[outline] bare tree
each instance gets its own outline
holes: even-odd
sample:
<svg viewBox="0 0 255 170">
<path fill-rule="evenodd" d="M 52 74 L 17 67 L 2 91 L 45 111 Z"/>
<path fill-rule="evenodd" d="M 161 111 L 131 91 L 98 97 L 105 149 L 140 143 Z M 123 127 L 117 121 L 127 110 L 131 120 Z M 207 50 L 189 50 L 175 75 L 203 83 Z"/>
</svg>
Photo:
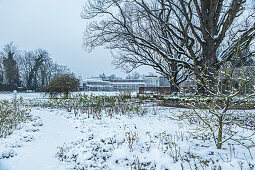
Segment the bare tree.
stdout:
<svg viewBox="0 0 255 170">
<path fill-rule="evenodd" d="M 35 90 L 37 86 L 37 78 L 38 72 L 40 68 L 44 63 L 43 63 L 48 54 L 46 51 L 42 50 L 41 51 L 40 49 L 36 51 L 36 58 L 34 58 L 34 63 L 29 73 L 28 78 L 27 85 L 27 89 L 31 89 L 32 84 L 32 82 Z"/>
<path fill-rule="evenodd" d="M 239 67 L 236 67 L 234 62 L 226 62 L 222 68 L 218 70 L 217 77 L 215 77 L 215 83 L 214 90 L 211 90 L 210 87 L 206 87 L 203 89 L 210 89 L 209 93 L 206 97 L 197 95 L 193 96 L 192 95 L 186 96 L 188 100 L 186 101 L 185 105 L 192 109 L 188 112 L 185 112 L 179 117 L 190 120 L 190 122 L 197 120 L 197 124 L 196 135 L 198 135 L 200 139 L 204 140 L 207 138 L 212 138 L 214 141 L 217 149 L 222 149 L 223 144 L 231 140 L 249 149 L 255 147 L 255 141 L 250 137 L 254 135 L 254 114 L 248 113 L 243 110 L 248 109 L 254 107 L 246 103 L 248 103 L 254 100 L 255 93 L 254 88 L 254 66 L 244 66 L 244 64 Z M 236 129 L 236 127 L 244 129 L 250 129 L 249 135 L 240 134 Z M 246 87 L 249 83 L 253 84 L 250 89 L 249 93 L 244 96 L 242 94 Z M 210 86 L 210 82 L 205 82 L 207 83 L 201 84 L 201 86 Z M 215 93 L 210 93 L 213 91 Z M 238 110 L 242 109 L 243 111 Z"/>
<path fill-rule="evenodd" d="M 19 72 L 21 79 L 23 88 L 24 87 L 27 85 L 29 74 L 33 64 L 32 62 L 34 57 L 34 55 L 32 51 L 27 52 L 27 51 L 23 52 L 17 57 L 17 62 L 19 66 Z"/>
<path fill-rule="evenodd" d="M 186 80 L 189 72 L 188 70 L 184 70 L 183 64 L 169 59 L 164 54 L 168 54 L 179 61 L 182 56 L 178 51 L 172 51 L 172 45 L 167 41 L 168 37 L 165 30 L 165 26 L 158 20 L 153 19 L 143 8 L 133 2 L 127 2 L 122 5 L 120 1 L 104 1 L 103 3 L 98 1 L 89 2 L 89 3 L 83 14 L 83 18 L 90 19 L 101 14 L 111 16 L 98 23 L 92 22 L 89 26 L 85 34 L 84 43 L 85 47 L 90 50 L 97 46 L 103 45 L 107 45 L 107 48 L 111 49 L 115 58 L 113 63 L 118 67 L 124 69 L 129 72 L 138 67 L 144 65 L 150 66 L 170 81 L 173 87 L 174 91 L 178 90 L 179 84 Z M 168 13 L 158 10 L 160 11 L 155 11 L 155 15 L 162 18 L 167 18 Z M 107 5 L 112 6 L 112 8 L 106 8 Z M 115 10 L 119 11 L 119 14 L 115 14 Z"/>
<path fill-rule="evenodd" d="M 168 74 L 172 72 L 176 73 L 181 69 L 186 69 L 193 73 L 202 83 L 209 82 L 214 86 L 214 78 L 221 66 L 232 59 L 237 50 L 243 51 L 254 41 L 255 31 L 254 14 L 249 3 L 244 0 L 218 0 L 214 1 L 194 0 L 158 0 L 154 1 L 150 0 L 103 0 L 101 1 L 96 0 L 88 2 L 85 7 L 82 17 L 86 19 L 91 19 L 99 17 L 102 18 L 100 21 L 91 23 L 88 27 L 85 36 L 85 47 L 92 48 L 102 45 L 107 45 L 108 48 L 124 51 L 122 57 L 116 57 L 120 62 L 133 63 L 145 64 L 151 60 L 162 65 L 159 61 L 163 61 L 168 65 L 173 66 L 168 70 Z M 249 27 L 245 27 L 243 23 L 248 23 Z M 136 61 L 143 61 L 143 58 L 146 62 L 140 63 Z M 148 53 L 154 57 L 149 57 Z M 157 56 L 153 55 L 156 51 Z M 157 57 L 161 58 L 157 61 Z M 177 66 L 178 70 L 174 70 Z"/>
<path fill-rule="evenodd" d="M 62 75 L 62 74 L 66 74 L 70 73 L 70 69 L 65 66 L 63 66 L 53 62 L 49 54 L 46 50 L 38 49 L 39 50 L 25 52 L 17 57 L 18 64 L 20 69 L 19 70 L 21 77 L 22 83 L 25 88 L 28 89 L 38 90 L 38 88 L 44 88 L 48 85 L 52 78 Z"/>
<path fill-rule="evenodd" d="M 48 55 L 47 51 L 39 49 L 40 50 L 25 52 L 17 58 L 20 68 L 20 73 L 22 76 L 23 85 L 27 88 L 25 89 L 33 89 L 35 90 L 38 85 L 38 77 L 40 69 L 44 64 L 44 62 L 48 56 Z"/>
</svg>

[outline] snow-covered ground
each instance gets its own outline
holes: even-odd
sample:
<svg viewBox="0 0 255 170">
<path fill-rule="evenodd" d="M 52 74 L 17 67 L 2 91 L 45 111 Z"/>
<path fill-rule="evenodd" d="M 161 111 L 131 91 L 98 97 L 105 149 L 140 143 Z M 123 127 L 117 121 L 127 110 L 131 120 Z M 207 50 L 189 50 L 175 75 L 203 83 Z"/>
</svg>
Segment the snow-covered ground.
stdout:
<svg viewBox="0 0 255 170">
<path fill-rule="evenodd" d="M 22 129 L 7 137 L 6 139 L 0 140 L 0 146 L 7 148 L 7 153 L 9 148 L 15 151 L 16 156 L 10 159 L 4 159 L 0 160 L 0 169 L 13 170 L 51 170 L 66 169 L 66 167 L 61 164 L 55 156 L 57 152 L 57 147 L 66 142 L 70 142 L 81 136 L 81 133 L 72 127 L 72 123 L 67 119 L 54 115 L 50 111 L 38 110 L 33 109 L 32 112 L 33 116 L 40 117 L 40 121 L 42 122 L 39 127 L 37 122 L 32 122 L 27 125 Z M 23 140 L 25 139 L 31 139 L 29 140 Z"/>
<path fill-rule="evenodd" d="M 46 98 L 48 97 L 44 93 L 36 92 L 38 93 L 33 93 L 27 92 L 29 93 L 22 92 L 18 92 L 16 97 L 18 98 L 23 97 L 21 98 L 26 99 L 42 98 Z M 109 96 L 118 94 L 120 92 L 108 92 L 92 91 L 94 92 L 90 91 L 82 91 L 80 92 L 74 92 L 71 94 L 81 94 L 92 95 L 90 94 L 97 95 L 107 95 Z M 7 92 L 1 92 L 0 95 L 0 99 L 5 99 L 10 100 L 8 99 L 13 99 L 14 96 L 13 93 Z"/>
<path fill-rule="evenodd" d="M 16 97 L 18 98 L 22 98 L 21 97 L 25 99 L 30 99 L 39 98 L 43 98 L 46 96 L 42 93 L 30 93 L 18 92 Z M 1 92 L 0 94 L 0 98 L 1 100 L 5 99 L 7 100 L 12 99 L 14 98 L 14 94 L 9 92 L 10 93 L 6 92 Z"/>
<path fill-rule="evenodd" d="M 142 116 L 134 115 L 132 117 L 116 115 L 112 118 L 103 115 L 101 120 L 83 115 L 75 117 L 73 113 L 62 110 L 44 109 L 37 108 L 32 109 L 32 114 L 34 118 L 32 122 L 24 123 L 24 127 L 16 131 L 5 139 L 0 139 L 0 170 L 35 170 L 84 169 L 155 169 L 197 169 L 221 169 L 225 170 L 244 169 L 250 170 L 255 168 L 255 148 L 250 148 L 250 152 L 244 147 L 232 142 L 228 142 L 223 145 L 223 149 L 217 150 L 212 140 L 199 140 L 188 131 L 196 127 L 183 121 L 170 119 L 173 114 L 188 111 L 184 109 L 157 107 L 150 107 L 148 113 Z M 242 130 L 243 135 L 252 132 L 248 130 Z M 39 94 L 30 94 L 30 97 L 35 96 Z M 249 112 L 254 113 L 253 109 Z M 254 141 L 254 137 L 250 138 Z"/>
</svg>

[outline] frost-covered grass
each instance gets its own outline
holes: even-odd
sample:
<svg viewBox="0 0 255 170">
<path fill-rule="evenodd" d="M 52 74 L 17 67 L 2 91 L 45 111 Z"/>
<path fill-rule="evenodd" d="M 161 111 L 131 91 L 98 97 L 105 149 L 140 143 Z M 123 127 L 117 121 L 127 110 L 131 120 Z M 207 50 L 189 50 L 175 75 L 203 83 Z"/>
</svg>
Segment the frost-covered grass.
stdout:
<svg viewBox="0 0 255 170">
<path fill-rule="evenodd" d="M 134 114 L 141 115 L 146 114 L 147 110 L 145 106 L 145 102 L 140 98 L 135 98 L 128 94 L 123 93 L 118 95 L 109 96 L 105 96 L 80 94 L 73 95 L 71 98 L 58 98 L 46 100 L 44 99 L 32 99 L 26 103 L 32 107 L 37 107 L 55 109 L 59 109 L 66 110 L 70 112 L 72 111 L 75 116 L 80 116 L 95 117 L 101 119 L 102 115 L 104 114 L 111 117 L 115 115 L 126 115 L 130 116 Z"/>
<path fill-rule="evenodd" d="M 47 98 L 50 96 L 45 93 L 41 92 L 18 92 L 16 97 L 19 99 L 19 98 L 28 99 L 38 99 Z M 72 91 L 71 96 L 80 95 L 78 94 L 87 95 L 104 96 L 115 96 L 119 94 L 121 92 L 109 92 L 91 91 L 80 91 L 78 92 L 73 92 Z M 0 92 L 0 99 L 5 100 L 9 100 L 13 99 L 13 92 Z M 135 93 L 132 93 L 130 94 L 135 95 Z"/>
<path fill-rule="evenodd" d="M 28 119 L 30 111 L 20 100 L 0 100 L 0 111 L 1 109 L 0 116 L 0 138 L 3 137 L 5 137 L 13 132 L 15 129 L 20 128 L 20 123 L 25 121 Z"/>
<path fill-rule="evenodd" d="M 188 94 L 184 95 L 177 94 L 179 95 L 168 95 L 162 96 L 162 99 L 168 101 L 166 100 L 172 101 L 176 101 L 184 105 L 188 104 L 186 103 L 202 102 L 206 102 L 211 103 L 209 102 L 213 100 L 217 100 L 220 102 L 224 101 L 226 97 L 222 95 L 223 96 L 218 97 L 212 96 L 207 97 L 195 95 L 196 94 Z M 248 97 L 244 95 L 242 95 L 234 97 L 232 102 L 236 102 L 240 101 L 239 105 L 245 105 L 248 107 L 253 108 L 251 107 L 255 108 L 255 98 L 254 96 Z"/>
</svg>

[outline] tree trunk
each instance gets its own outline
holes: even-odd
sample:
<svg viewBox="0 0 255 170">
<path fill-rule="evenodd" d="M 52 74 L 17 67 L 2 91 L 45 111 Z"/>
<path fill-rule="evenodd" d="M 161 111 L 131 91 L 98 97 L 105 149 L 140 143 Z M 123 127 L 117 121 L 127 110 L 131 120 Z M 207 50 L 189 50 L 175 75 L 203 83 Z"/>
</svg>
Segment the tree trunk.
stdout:
<svg viewBox="0 0 255 170">
<path fill-rule="evenodd" d="M 178 80 L 177 81 L 178 75 L 178 67 L 176 62 L 172 62 L 170 65 L 171 69 L 170 68 L 171 73 L 171 77 L 169 77 L 170 81 L 171 92 L 179 92 L 179 83 L 177 82 Z"/>
<path fill-rule="evenodd" d="M 215 65 L 217 62 L 216 50 L 216 46 L 214 41 L 210 39 L 209 38 L 203 47 L 202 60 L 200 64 L 200 68 L 202 68 L 199 72 L 199 79 L 200 81 L 198 85 L 198 91 L 199 93 L 204 95 L 208 94 L 208 91 L 206 90 L 209 90 L 214 93 L 215 92 L 217 79 L 216 79 L 219 68 L 216 68 Z"/>
<path fill-rule="evenodd" d="M 216 146 L 217 144 L 217 149 L 221 149 L 222 147 L 222 141 L 223 127 L 223 116 L 221 115 L 218 120 L 219 125 L 218 125 L 219 127 L 218 132 L 218 136 L 217 143 Z"/>
</svg>

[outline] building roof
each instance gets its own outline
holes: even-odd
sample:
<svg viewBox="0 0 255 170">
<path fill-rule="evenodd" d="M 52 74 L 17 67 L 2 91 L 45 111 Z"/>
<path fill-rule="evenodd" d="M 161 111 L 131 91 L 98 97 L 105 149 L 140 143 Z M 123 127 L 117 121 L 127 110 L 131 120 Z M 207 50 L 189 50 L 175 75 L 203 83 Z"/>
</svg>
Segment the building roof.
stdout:
<svg viewBox="0 0 255 170">
<path fill-rule="evenodd" d="M 145 79 L 153 79 L 160 78 L 158 76 L 145 76 Z"/>
<path fill-rule="evenodd" d="M 131 85 L 140 84 L 144 85 L 146 83 L 144 82 L 112 82 L 112 86 L 113 85 L 123 84 L 121 85 L 127 84 Z"/>
<path fill-rule="evenodd" d="M 90 78 L 92 79 L 87 79 L 83 82 L 101 82 L 110 83 L 110 81 L 106 81 L 98 78 Z"/>
</svg>

